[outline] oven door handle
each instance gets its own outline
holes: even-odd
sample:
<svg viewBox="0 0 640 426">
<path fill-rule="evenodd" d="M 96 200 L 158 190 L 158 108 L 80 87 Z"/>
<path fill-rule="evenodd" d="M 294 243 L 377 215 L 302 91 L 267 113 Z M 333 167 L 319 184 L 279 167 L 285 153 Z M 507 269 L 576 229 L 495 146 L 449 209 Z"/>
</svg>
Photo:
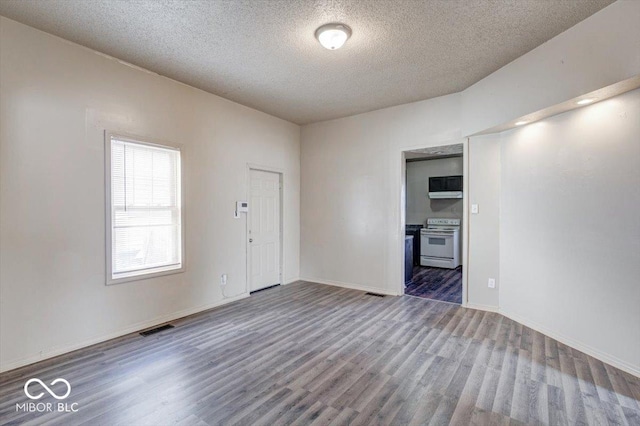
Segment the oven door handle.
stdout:
<svg viewBox="0 0 640 426">
<path fill-rule="evenodd" d="M 421 233 L 421 235 L 425 236 L 434 235 L 440 237 L 449 237 L 453 238 L 454 235 L 453 234 L 446 231 L 439 232 L 437 231 L 435 232 L 429 232 Z"/>
</svg>

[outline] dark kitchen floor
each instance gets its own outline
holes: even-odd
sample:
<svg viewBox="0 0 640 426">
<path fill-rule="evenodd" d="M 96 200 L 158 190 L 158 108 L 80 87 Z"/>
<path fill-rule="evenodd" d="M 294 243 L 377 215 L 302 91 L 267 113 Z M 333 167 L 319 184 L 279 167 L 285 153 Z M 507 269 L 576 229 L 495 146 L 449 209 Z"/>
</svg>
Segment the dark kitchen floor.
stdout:
<svg viewBox="0 0 640 426">
<path fill-rule="evenodd" d="M 448 269 L 419 266 L 415 266 L 414 268 L 412 281 L 405 286 L 405 294 L 418 297 L 454 303 L 461 304 L 462 300 L 462 266 L 455 269 Z"/>
</svg>

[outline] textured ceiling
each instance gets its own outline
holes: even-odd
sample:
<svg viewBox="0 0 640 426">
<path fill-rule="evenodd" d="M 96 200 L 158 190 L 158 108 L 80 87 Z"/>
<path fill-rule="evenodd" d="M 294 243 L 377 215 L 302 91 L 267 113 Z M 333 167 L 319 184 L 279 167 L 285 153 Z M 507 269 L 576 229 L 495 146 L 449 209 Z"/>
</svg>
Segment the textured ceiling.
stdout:
<svg viewBox="0 0 640 426">
<path fill-rule="evenodd" d="M 237 0 L 231 1 L 181 0 L 0 0 L 0 14 L 18 21 L 201 89 L 299 124 L 335 118 L 461 91 L 494 71 L 574 25 L 609 4 L 613 0 L 368 0 Z M 354 33 L 343 49 L 332 51 L 322 48 L 314 37 L 315 28 L 328 22 L 341 22 L 350 25 Z"/>
<path fill-rule="evenodd" d="M 441 158 L 463 156 L 463 144 L 455 144 L 453 145 L 449 145 L 434 147 L 430 147 L 421 149 L 406 151 L 405 154 L 405 158 L 408 160 Z"/>
</svg>

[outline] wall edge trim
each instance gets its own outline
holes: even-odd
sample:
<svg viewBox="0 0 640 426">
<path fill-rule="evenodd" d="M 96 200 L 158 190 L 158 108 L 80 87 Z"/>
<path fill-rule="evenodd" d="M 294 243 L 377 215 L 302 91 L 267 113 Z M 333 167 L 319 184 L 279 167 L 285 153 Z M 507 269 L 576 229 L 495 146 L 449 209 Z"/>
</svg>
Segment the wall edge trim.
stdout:
<svg viewBox="0 0 640 426">
<path fill-rule="evenodd" d="M 216 302 L 182 310 L 168 314 L 159 316 L 151 320 L 139 322 L 131 326 L 123 328 L 117 331 L 89 339 L 77 344 L 54 348 L 37 356 L 33 356 L 11 361 L 0 366 L 0 373 L 3 373 L 43 361 L 63 355 L 101 343 L 102 343 L 148 328 L 202 312 L 243 299 L 249 297 L 249 293 L 242 293 L 240 295 L 220 300 Z"/>
<path fill-rule="evenodd" d="M 490 305 L 477 304 L 471 303 L 468 302 L 465 306 L 464 304 L 463 307 L 471 309 L 484 311 L 489 312 L 500 313 L 500 311 L 499 307 Z"/>
<path fill-rule="evenodd" d="M 393 296 L 401 296 L 394 292 L 387 289 L 383 289 L 376 287 L 360 285 L 360 284 L 349 283 L 338 281 L 328 280 L 316 278 L 304 277 L 300 277 L 300 280 L 303 281 L 344 288 L 349 289 L 382 294 Z"/>
<path fill-rule="evenodd" d="M 579 341 L 565 336 L 516 314 L 501 309 L 497 312 L 508 318 L 543 334 L 560 342 L 572 348 L 580 351 L 601 361 L 636 377 L 640 377 L 640 366 L 633 365 L 616 357 L 603 352 Z"/>
</svg>

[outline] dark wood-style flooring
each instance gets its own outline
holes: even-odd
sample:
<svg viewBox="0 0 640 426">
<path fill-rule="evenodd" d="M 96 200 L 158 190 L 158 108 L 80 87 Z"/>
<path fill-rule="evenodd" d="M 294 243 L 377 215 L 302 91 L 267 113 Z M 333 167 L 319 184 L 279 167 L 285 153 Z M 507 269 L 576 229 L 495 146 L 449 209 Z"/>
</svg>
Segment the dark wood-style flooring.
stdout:
<svg viewBox="0 0 640 426">
<path fill-rule="evenodd" d="M 640 380 L 498 314 L 459 307 L 452 304 L 411 297 L 374 297 L 358 291 L 310 283 L 298 283 L 262 291 L 246 299 L 173 322 L 175 328 L 146 337 L 134 334 L 0 375 L 0 423 L 39 425 L 269 425 L 364 425 L 447 424 L 466 425 L 549 424 L 553 425 L 596 424 L 640 425 Z M 68 380 L 73 388 L 65 403 L 77 403 L 77 413 L 16 413 L 15 403 L 28 402 L 22 390 L 26 380 L 35 376 L 48 383 L 59 376 Z M 58 402 L 47 394 L 39 402 Z"/>
<path fill-rule="evenodd" d="M 425 298 L 460 304 L 462 303 L 462 266 L 455 269 L 449 269 L 419 266 L 414 266 L 412 281 L 406 284 L 405 289 L 405 294 Z"/>
</svg>

